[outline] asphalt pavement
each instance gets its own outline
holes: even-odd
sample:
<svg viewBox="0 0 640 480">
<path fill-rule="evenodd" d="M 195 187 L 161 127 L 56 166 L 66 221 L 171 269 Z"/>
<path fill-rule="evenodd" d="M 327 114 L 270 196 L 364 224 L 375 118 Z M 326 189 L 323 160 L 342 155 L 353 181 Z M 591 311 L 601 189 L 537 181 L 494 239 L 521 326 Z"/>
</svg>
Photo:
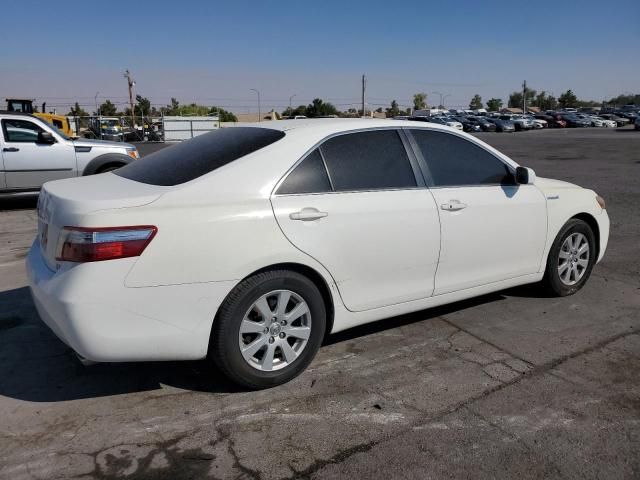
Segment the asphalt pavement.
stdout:
<svg viewBox="0 0 640 480">
<path fill-rule="evenodd" d="M 0 203 L 0 479 L 100 478 L 160 479 L 213 478 L 269 479 L 284 478 L 539 478 L 614 479 L 640 478 L 640 132 L 611 129 L 571 129 L 477 135 L 541 176 L 571 181 L 593 189 L 605 198 L 612 223 L 609 249 L 584 289 L 570 298 L 549 298 L 534 287 L 521 287 L 442 307 L 382 321 L 331 336 L 307 371 L 287 385 L 260 392 L 239 391 L 204 362 L 80 365 L 71 351 L 39 321 L 26 286 L 24 258 L 35 233 L 36 218 L 33 199 Z"/>
</svg>

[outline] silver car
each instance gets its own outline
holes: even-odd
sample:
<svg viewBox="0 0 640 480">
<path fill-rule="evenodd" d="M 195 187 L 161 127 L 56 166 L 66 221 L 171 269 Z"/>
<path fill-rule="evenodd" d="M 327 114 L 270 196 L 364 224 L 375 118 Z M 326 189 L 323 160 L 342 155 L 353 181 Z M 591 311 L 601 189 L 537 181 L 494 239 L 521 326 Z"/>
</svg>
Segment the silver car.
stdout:
<svg viewBox="0 0 640 480">
<path fill-rule="evenodd" d="M 71 139 L 48 123 L 34 116 L 26 114 L 0 112 L 0 197 L 38 193 L 42 185 L 47 181 L 106 172 L 123 166 L 140 157 L 136 147 L 127 143 L 82 139 Z"/>
</svg>

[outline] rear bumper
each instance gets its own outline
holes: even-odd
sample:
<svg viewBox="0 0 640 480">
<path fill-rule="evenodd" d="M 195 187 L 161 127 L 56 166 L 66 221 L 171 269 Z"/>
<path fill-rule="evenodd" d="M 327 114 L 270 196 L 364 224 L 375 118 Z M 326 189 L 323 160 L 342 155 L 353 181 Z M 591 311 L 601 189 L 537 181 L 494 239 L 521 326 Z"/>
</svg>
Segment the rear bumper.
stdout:
<svg viewBox="0 0 640 480">
<path fill-rule="evenodd" d="M 191 360 L 204 358 L 207 353 L 211 327 L 215 313 L 235 282 L 217 282 L 150 287 L 130 288 L 124 286 L 124 279 L 137 259 L 133 258 L 77 265 L 54 273 L 45 265 L 37 240 L 32 246 L 26 261 L 27 274 L 33 299 L 40 317 L 59 338 L 86 359 L 97 362 L 147 361 L 160 360 Z"/>
</svg>

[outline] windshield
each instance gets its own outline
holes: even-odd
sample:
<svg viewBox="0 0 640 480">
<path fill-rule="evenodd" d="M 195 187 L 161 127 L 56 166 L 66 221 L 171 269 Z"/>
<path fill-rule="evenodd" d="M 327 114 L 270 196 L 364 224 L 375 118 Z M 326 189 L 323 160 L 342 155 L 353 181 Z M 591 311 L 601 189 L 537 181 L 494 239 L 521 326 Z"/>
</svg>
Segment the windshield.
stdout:
<svg viewBox="0 0 640 480">
<path fill-rule="evenodd" d="M 70 137 L 69 137 L 60 130 L 54 125 L 47 122 L 47 126 L 53 130 L 54 130 L 54 132 L 65 140 L 70 140 Z"/>
</svg>

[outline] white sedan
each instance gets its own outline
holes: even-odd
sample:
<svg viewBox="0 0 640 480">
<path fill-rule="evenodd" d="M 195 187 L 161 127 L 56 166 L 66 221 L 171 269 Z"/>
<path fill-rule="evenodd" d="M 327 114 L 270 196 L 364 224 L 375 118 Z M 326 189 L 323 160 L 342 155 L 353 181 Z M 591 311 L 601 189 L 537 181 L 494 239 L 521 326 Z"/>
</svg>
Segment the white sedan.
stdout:
<svg viewBox="0 0 640 480">
<path fill-rule="evenodd" d="M 553 295 L 570 295 L 581 289 L 606 250 L 610 224 L 603 200 L 590 190 L 558 180 L 543 179 L 476 138 L 446 126 L 395 120 L 319 120 L 271 121 L 268 126 L 228 127 L 162 150 L 118 170 L 105 174 L 46 183 L 38 205 L 39 232 L 26 259 L 29 283 L 39 315 L 61 339 L 86 360 L 101 362 L 212 359 L 232 380 L 248 388 L 264 388 L 291 380 L 308 366 L 327 334 L 393 316 L 408 313 L 520 285 L 542 281 Z"/>
</svg>

